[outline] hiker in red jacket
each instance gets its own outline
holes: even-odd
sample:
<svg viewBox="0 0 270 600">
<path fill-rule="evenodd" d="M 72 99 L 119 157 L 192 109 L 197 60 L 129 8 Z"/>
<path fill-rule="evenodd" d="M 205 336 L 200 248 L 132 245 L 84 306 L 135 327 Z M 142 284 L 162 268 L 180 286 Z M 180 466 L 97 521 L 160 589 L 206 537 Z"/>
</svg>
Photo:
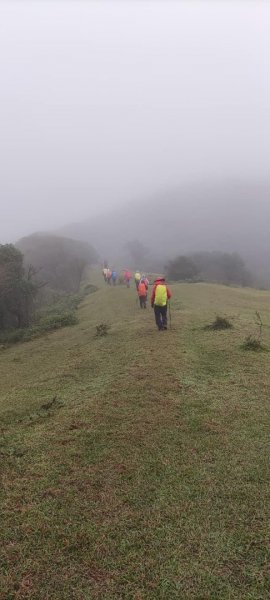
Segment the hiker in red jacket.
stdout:
<svg viewBox="0 0 270 600">
<path fill-rule="evenodd" d="M 124 281 L 127 287 L 129 288 L 130 286 L 130 281 L 132 277 L 132 273 L 127 269 L 125 269 L 124 272 Z"/>
<path fill-rule="evenodd" d="M 146 310 L 147 292 L 147 288 L 145 282 L 141 280 L 138 285 L 137 291 L 138 293 L 139 298 L 140 306 L 141 309 L 145 308 Z"/>
<path fill-rule="evenodd" d="M 168 301 L 172 296 L 171 292 L 167 286 L 164 277 L 160 277 L 155 280 L 151 296 L 151 305 L 154 309 L 155 315 L 155 319 L 158 330 L 167 330 L 167 307 Z"/>
</svg>

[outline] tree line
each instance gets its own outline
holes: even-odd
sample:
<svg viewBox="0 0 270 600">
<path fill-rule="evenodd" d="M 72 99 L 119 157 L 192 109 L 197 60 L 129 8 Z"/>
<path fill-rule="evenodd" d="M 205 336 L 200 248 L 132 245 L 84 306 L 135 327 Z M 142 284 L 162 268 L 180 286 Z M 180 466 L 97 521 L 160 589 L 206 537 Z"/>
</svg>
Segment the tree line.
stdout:
<svg viewBox="0 0 270 600">
<path fill-rule="evenodd" d="M 62 294 L 78 293 L 85 268 L 97 261 L 97 254 L 90 244 L 56 236 L 40 235 L 34 235 L 23 239 L 19 242 L 17 247 L 12 244 L 0 245 L 0 330 L 28 327 L 33 321 L 37 304 L 41 302 L 46 303 L 52 302 L 54 298 Z"/>
<path fill-rule="evenodd" d="M 128 242 L 123 246 L 126 254 L 126 259 L 133 268 L 143 268 L 150 272 L 165 272 L 167 278 L 173 281 L 196 281 L 200 280 L 208 282 L 214 282 L 228 285 L 233 284 L 243 286 L 252 286 L 255 282 L 255 278 L 247 268 L 244 260 L 237 252 L 203 251 L 194 253 L 187 255 L 179 255 L 168 261 L 165 267 L 160 259 L 155 258 L 147 247 L 137 239 Z"/>
<path fill-rule="evenodd" d="M 209 252 L 198 252 L 188 256 L 184 255 L 177 256 L 173 260 L 169 261 L 165 268 L 167 276 L 171 281 L 196 281 L 200 280 L 208 282 L 214 282 L 229 285 L 251 286 L 253 282 L 252 275 L 245 265 L 245 263 L 241 256 L 237 253 Z"/>
</svg>

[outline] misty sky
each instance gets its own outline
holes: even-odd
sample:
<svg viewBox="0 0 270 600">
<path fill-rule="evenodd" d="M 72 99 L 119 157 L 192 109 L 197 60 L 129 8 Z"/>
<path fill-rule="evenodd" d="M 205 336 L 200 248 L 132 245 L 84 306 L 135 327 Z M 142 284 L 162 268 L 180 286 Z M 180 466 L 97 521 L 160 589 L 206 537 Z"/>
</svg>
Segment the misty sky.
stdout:
<svg viewBox="0 0 270 600">
<path fill-rule="evenodd" d="M 30 1 L 0 0 L 0 70 L 1 74 L 0 199 L 1 207 L 0 242 L 12 241 L 34 230 L 48 229 L 90 216 L 113 206 L 191 181 L 231 178 L 269 180 L 270 132 L 270 2 L 235 0 L 171 1 L 63 0 Z"/>
</svg>

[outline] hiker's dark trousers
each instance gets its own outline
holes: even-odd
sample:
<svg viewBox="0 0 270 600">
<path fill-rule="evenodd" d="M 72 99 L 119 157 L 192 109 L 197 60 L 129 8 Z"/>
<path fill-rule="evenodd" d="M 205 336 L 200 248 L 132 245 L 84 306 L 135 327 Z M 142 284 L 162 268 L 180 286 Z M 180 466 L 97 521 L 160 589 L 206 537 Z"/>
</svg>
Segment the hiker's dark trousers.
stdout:
<svg viewBox="0 0 270 600">
<path fill-rule="evenodd" d="M 146 306 L 147 296 L 145 295 L 143 296 L 139 296 L 140 306 L 142 308 L 146 308 Z"/>
<path fill-rule="evenodd" d="M 167 305 L 163 306 L 160 306 L 154 305 L 155 318 L 156 324 L 159 330 L 164 329 L 162 328 L 167 328 Z"/>
</svg>

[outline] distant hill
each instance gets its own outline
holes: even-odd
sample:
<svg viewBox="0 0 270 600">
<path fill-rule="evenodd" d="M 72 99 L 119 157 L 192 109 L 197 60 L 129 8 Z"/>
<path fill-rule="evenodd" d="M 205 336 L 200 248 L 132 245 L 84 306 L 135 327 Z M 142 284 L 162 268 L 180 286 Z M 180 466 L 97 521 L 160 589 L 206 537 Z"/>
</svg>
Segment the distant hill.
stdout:
<svg viewBox="0 0 270 600">
<path fill-rule="evenodd" d="M 270 284 L 270 237 L 269 233 L 270 213 L 270 183 L 253 183 L 226 182 L 222 183 L 188 185 L 130 203 L 106 215 L 71 224 L 61 229 L 61 234 L 80 240 L 86 241 L 90 240 L 101 256 L 107 257 L 111 261 L 128 261 L 128 256 L 124 246 L 127 241 L 137 239 L 149 248 L 152 259 L 163 262 L 177 254 L 194 252 L 202 250 L 237 251 L 245 258 L 249 267 L 256 270 L 258 279 L 263 283 Z"/>
</svg>

